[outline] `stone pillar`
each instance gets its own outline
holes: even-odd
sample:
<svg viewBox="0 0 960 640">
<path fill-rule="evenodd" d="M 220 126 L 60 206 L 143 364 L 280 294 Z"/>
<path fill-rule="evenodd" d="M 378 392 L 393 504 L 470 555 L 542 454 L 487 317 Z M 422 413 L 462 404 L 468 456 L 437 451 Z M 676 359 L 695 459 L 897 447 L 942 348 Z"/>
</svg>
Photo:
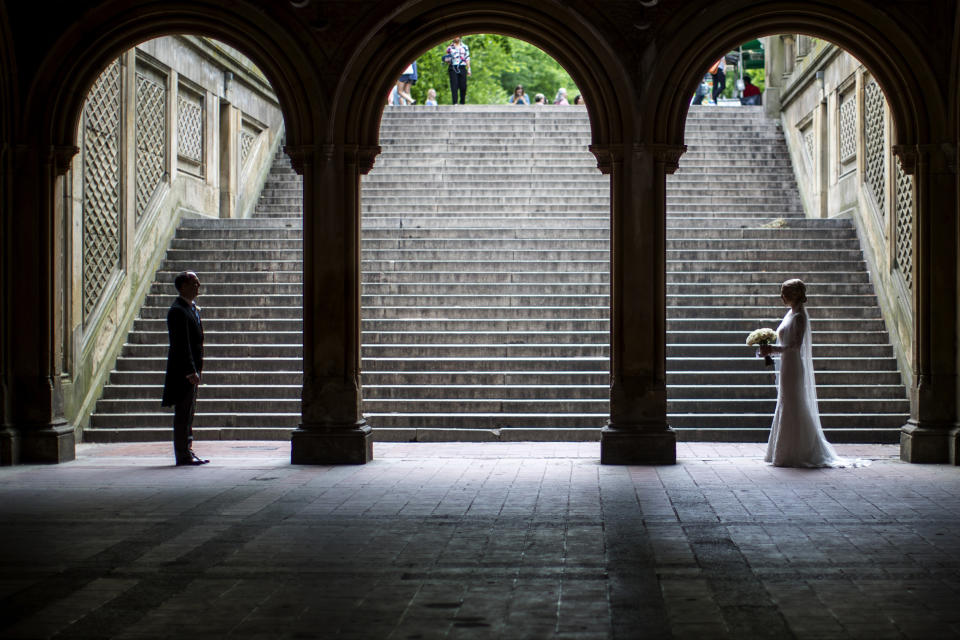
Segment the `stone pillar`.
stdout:
<svg viewBox="0 0 960 640">
<path fill-rule="evenodd" d="M 359 148 L 355 145 L 330 144 L 285 147 L 295 170 L 303 175 L 304 191 L 303 254 L 303 302 L 304 308 L 302 422 L 292 435 L 291 460 L 293 464 L 364 464 L 372 459 L 371 429 L 361 414 L 360 359 L 360 175 L 368 171 L 379 148 Z"/>
<path fill-rule="evenodd" d="M 795 68 L 797 58 L 796 53 L 796 36 L 793 34 L 782 35 L 784 58 L 783 76 L 785 81 L 792 75 Z"/>
<path fill-rule="evenodd" d="M 958 319 L 957 239 L 958 233 L 956 179 L 956 145 L 945 143 L 911 147 L 897 146 L 893 149 L 901 159 L 905 172 L 913 174 L 915 189 L 915 217 L 913 230 L 914 264 L 913 282 L 914 330 L 913 355 L 914 384 L 911 390 L 911 417 L 901 432 L 901 460 L 913 462 L 960 464 L 957 393 Z"/>
<path fill-rule="evenodd" d="M 20 457 L 18 431 L 13 428 L 10 413 L 12 399 L 9 380 L 10 351 L 12 339 L 9 329 L 9 314 L 14 306 L 9 293 L 12 286 L 12 274 L 16 272 L 12 258 L 13 250 L 10 244 L 13 235 L 10 230 L 13 220 L 11 198 L 13 180 L 12 147 L 5 140 L 0 147 L 0 466 L 8 466 L 16 463 Z"/>
<path fill-rule="evenodd" d="M 56 463 L 75 459 L 74 427 L 64 418 L 63 392 L 61 387 L 63 330 L 61 295 L 63 266 L 63 236 L 58 231 L 59 186 L 73 156 L 79 151 L 76 147 L 47 147 L 22 145 L 15 149 L 12 164 L 12 213 L 5 230 L 3 251 L 8 269 L 7 296 L 0 320 L 5 326 L 8 340 L 6 354 L 8 405 L 0 441 L 4 463 L 31 462 Z"/>
<path fill-rule="evenodd" d="M 780 97 L 784 81 L 784 48 L 782 38 L 778 36 L 763 37 L 765 54 L 765 86 L 763 97 L 764 113 L 767 118 L 780 120 Z"/>
<path fill-rule="evenodd" d="M 221 100 L 220 117 L 220 137 L 219 141 L 220 155 L 220 172 L 219 189 L 220 199 L 219 214 L 220 218 L 232 218 L 236 217 L 239 169 L 239 155 L 237 147 L 240 125 L 240 111 L 229 103 Z"/>
<path fill-rule="evenodd" d="M 623 147 L 593 148 L 602 172 L 611 174 L 611 335 L 610 362 L 611 372 L 610 419 L 601 434 L 601 464 L 674 464 L 676 459 L 676 433 L 667 425 L 666 361 L 666 175 L 673 172 L 685 147 L 662 145 L 627 145 Z"/>
</svg>

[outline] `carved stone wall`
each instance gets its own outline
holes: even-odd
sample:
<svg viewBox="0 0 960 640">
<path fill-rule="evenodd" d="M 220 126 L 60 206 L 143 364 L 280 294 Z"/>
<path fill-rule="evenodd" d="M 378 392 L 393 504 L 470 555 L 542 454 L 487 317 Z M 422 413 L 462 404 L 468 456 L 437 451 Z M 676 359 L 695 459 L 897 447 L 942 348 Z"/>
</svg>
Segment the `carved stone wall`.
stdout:
<svg viewBox="0 0 960 640">
<path fill-rule="evenodd" d="M 249 156 L 252 147 L 256 139 L 256 135 L 245 129 L 240 131 L 240 162 L 241 166 L 245 165 Z"/>
<path fill-rule="evenodd" d="M 846 162 L 855 157 L 856 153 L 856 102 L 853 96 L 847 95 L 841 103 L 839 110 L 839 158 L 840 162 Z"/>
<path fill-rule="evenodd" d="M 886 161 L 888 154 L 886 147 L 885 132 L 885 100 L 882 91 L 876 81 L 871 78 L 865 82 L 863 96 L 864 109 L 863 126 L 865 171 L 864 180 L 869 187 L 881 215 L 885 215 L 886 211 L 887 174 Z"/>
<path fill-rule="evenodd" d="M 904 172 L 899 160 L 895 160 L 896 172 L 895 215 L 895 227 L 894 231 L 895 241 L 895 263 L 908 288 L 912 288 L 913 246 L 912 240 L 914 211 L 913 204 L 913 177 Z"/>
<path fill-rule="evenodd" d="M 181 85 L 178 94 L 177 124 L 178 136 L 178 153 L 181 169 L 199 176 L 203 176 L 204 136 L 204 99 L 202 95 Z"/>
<path fill-rule="evenodd" d="M 800 169 L 796 173 L 803 201 L 809 216 L 850 216 L 854 219 L 887 327 L 906 383 L 911 384 L 914 330 L 913 288 L 912 275 L 915 250 L 912 239 L 914 219 L 913 178 L 905 173 L 891 150 L 892 126 L 882 89 L 866 68 L 851 55 L 832 45 L 832 49 L 810 54 L 784 85 L 781 95 L 781 116 L 788 144 L 796 165 L 807 167 L 810 112 L 821 108 L 827 117 L 814 120 L 817 139 L 830 141 L 832 151 L 820 158 L 829 164 L 816 176 Z"/>
<path fill-rule="evenodd" d="M 120 141 L 121 127 L 121 64 L 114 60 L 98 78 L 88 95 L 83 114 L 82 247 L 82 306 L 85 321 L 103 293 L 111 275 L 118 266 L 120 257 L 121 169 Z"/>
<path fill-rule="evenodd" d="M 182 214 L 219 217 L 220 194 L 225 190 L 219 170 L 224 164 L 240 162 L 239 128 L 229 132 L 237 153 L 219 153 L 221 131 L 211 116 L 221 98 L 253 125 L 248 133 L 253 137 L 244 149 L 246 164 L 242 185 L 244 191 L 236 196 L 244 216 L 250 215 L 266 177 L 283 128 L 282 112 L 269 84 L 247 68 L 252 62 L 231 60 L 236 52 L 218 50 L 216 43 L 187 35 L 151 39 L 124 53 L 89 88 L 76 136 L 81 152 L 75 155 L 64 184 L 66 251 L 63 279 L 68 292 L 63 350 L 69 354 L 67 372 L 71 383 L 64 401 L 64 414 L 83 428 L 97 398 L 96 390 L 109 374 L 167 250 Z M 228 88 L 223 81 L 227 70 L 233 75 Z"/>
<path fill-rule="evenodd" d="M 166 105 L 167 95 L 165 77 L 158 72 L 146 67 L 138 67 L 136 74 L 135 105 L 136 119 L 135 125 L 136 165 L 136 220 L 138 224 L 153 194 L 163 179 L 166 167 Z"/>
</svg>

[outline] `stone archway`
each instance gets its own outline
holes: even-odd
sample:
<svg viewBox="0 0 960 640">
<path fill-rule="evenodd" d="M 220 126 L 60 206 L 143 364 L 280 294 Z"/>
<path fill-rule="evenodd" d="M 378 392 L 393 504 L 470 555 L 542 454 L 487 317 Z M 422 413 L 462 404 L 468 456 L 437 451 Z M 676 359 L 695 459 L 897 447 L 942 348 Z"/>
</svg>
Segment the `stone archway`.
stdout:
<svg viewBox="0 0 960 640">
<path fill-rule="evenodd" d="M 573 11 L 563 14 L 552 3 L 536 2 L 523 7 L 507 2 L 484 2 L 452 12 L 450 7 L 411 7 L 384 18 L 352 58 L 334 95 L 330 135 L 336 140 L 325 157 L 310 164 L 299 159 L 304 171 L 317 171 L 313 180 L 330 188 L 326 193 L 332 207 L 346 213 L 350 220 L 322 217 L 336 226 L 321 226 L 315 221 L 305 225 L 305 263 L 320 267 L 309 255 L 339 255 L 337 244 L 347 247 L 343 268 L 331 282 L 345 281 L 348 299 L 326 318 L 314 318 L 315 336 L 345 336 L 338 353 L 351 373 L 350 378 L 315 379 L 304 391 L 304 425 L 293 436 L 293 461 L 329 461 L 322 451 L 338 451 L 352 462 L 369 460 L 369 428 L 358 411 L 331 419 L 320 407 L 359 407 L 360 318 L 359 309 L 360 175 L 369 171 L 379 150 L 377 143 L 385 93 L 404 62 L 454 33 L 488 31 L 521 38 L 543 49 L 576 77 L 588 102 L 593 139 L 592 149 L 601 170 L 611 176 L 612 230 L 611 320 L 611 418 L 602 435 L 602 459 L 609 463 L 672 463 L 675 459 L 675 434 L 667 427 L 663 344 L 645 329 L 658 320 L 654 310 L 664 296 L 659 281 L 644 276 L 663 259 L 661 219 L 635 211 L 638 202 L 662 197 L 664 169 L 677 159 L 671 150 L 644 147 L 638 160 L 630 154 L 636 148 L 633 73 L 623 65 L 624 61 Z M 305 353 L 324 353 L 314 336 L 305 335 Z M 325 394 L 340 394 L 340 401 L 320 401 L 320 389 Z M 310 287 L 312 296 L 323 295 L 317 287 Z M 305 314 L 313 306 L 305 300 Z"/>
<path fill-rule="evenodd" d="M 323 53 L 288 44 L 292 40 L 310 41 L 310 28 L 299 20 L 275 21 L 249 6 L 228 8 L 184 2 L 171 4 L 155 14 L 124 6 L 85 14 L 45 50 L 24 103 L 22 120 L 14 123 L 16 152 L 8 178 L 15 186 L 9 224 L 3 252 L 9 263 L 24 266 L 3 288 L 9 300 L 37 300 L 32 314 L 16 313 L 13 304 L 4 304 L 2 323 L 10 339 L 3 344 L 9 391 L 6 400 L 6 423 L 17 426 L 0 434 L 4 459 L 40 462 L 61 462 L 74 458 L 75 426 L 64 417 L 63 362 L 65 308 L 60 304 L 64 273 L 62 179 L 78 149 L 75 138 L 87 91 L 104 67 L 125 50 L 150 38 L 171 33 L 198 34 L 217 38 L 247 53 L 262 69 L 277 92 L 286 121 L 288 142 L 299 148 L 314 144 L 328 112 L 317 70 Z"/>
<path fill-rule="evenodd" d="M 916 182 L 915 266 L 916 370 L 911 423 L 904 429 L 903 457 L 915 461 L 946 461 L 950 442 L 956 455 L 956 346 L 957 309 L 955 133 L 939 78 L 949 77 L 950 63 L 938 42 L 930 48 L 941 56 L 928 65 L 925 27 L 937 18 L 907 15 L 912 3 L 888 3 L 879 8 L 864 0 L 832 5 L 780 0 L 725 3 L 666 1 L 637 3 L 611 18 L 585 2 L 475 0 L 438 5 L 422 0 L 353 16 L 323 2 L 164 3 L 106 1 L 63 10 L 58 27 L 32 32 L 23 50 L 43 59 L 23 70 L 5 186 L 16 185 L 4 206 L 4 265 L 18 265 L 17 277 L 4 270 L 4 357 L 7 380 L 6 423 L 20 428 L 24 459 L 55 462 L 73 457 L 73 426 L 64 419 L 62 405 L 62 310 L 56 299 L 62 278 L 57 185 L 76 149 L 74 137 L 85 91 L 107 61 L 135 43 L 171 32 L 211 35 L 244 51 L 266 72 L 281 101 L 288 125 L 288 150 L 305 184 L 304 365 L 303 421 L 292 442 L 294 462 L 365 462 L 372 455 L 368 428 L 360 412 L 359 355 L 359 177 L 375 160 L 381 97 L 401 62 L 453 31 L 487 30 L 524 38 L 546 50 L 578 77 L 592 110 L 593 149 L 602 170 L 611 175 L 611 416 L 603 435 L 602 462 L 672 462 L 676 440 L 666 421 L 665 346 L 665 179 L 682 153 L 686 100 L 703 65 L 718 52 L 749 35 L 790 31 L 822 36 L 853 52 L 874 72 L 891 99 L 899 153 Z M 15 450 L 17 436 L 5 431 L 0 440 L 6 450 Z M 37 300 L 29 314 L 16 309 L 13 300 Z M 43 9 L 23 9 L 20 28 Z M 344 41 L 324 36 L 334 23 Z"/>
<path fill-rule="evenodd" d="M 955 235 L 935 232 L 939 228 L 956 229 L 957 206 L 954 163 L 956 151 L 951 124 L 943 107 L 948 97 L 936 71 L 928 65 L 916 35 L 867 4 L 858 7 L 818 6 L 814 11 L 803 3 L 767 3 L 736 15 L 712 16 L 709 22 L 688 16 L 678 17 L 677 34 L 662 51 L 667 58 L 676 61 L 673 69 L 683 80 L 671 83 L 665 75 L 655 73 L 650 85 L 659 88 L 654 99 L 646 103 L 643 137 L 674 148 L 682 144 L 689 99 L 703 69 L 723 51 L 754 37 L 794 31 L 824 38 L 841 46 L 865 64 L 885 92 L 894 124 L 894 149 L 907 173 L 914 176 L 915 200 L 913 280 L 914 338 L 912 347 L 913 381 L 911 392 L 911 416 L 901 433 L 901 458 L 911 462 L 956 462 L 958 444 L 956 387 L 957 352 L 936 345 L 953 344 L 958 312 L 956 301 L 957 276 L 955 268 L 942 269 L 942 265 L 955 265 Z"/>
</svg>

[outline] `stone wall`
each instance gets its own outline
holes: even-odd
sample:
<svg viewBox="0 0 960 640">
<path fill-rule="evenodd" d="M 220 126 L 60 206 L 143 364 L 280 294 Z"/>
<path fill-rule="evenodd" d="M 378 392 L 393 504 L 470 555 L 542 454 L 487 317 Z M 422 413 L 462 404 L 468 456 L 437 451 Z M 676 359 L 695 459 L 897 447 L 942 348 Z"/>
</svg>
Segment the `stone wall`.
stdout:
<svg viewBox="0 0 960 640">
<path fill-rule="evenodd" d="M 77 144 L 80 149 L 63 183 L 64 245 L 70 258 L 66 265 L 64 300 L 65 318 L 65 416 L 82 430 L 182 217 L 249 217 L 283 134 L 283 121 L 277 98 L 261 72 L 237 51 L 210 39 L 175 36 L 146 41 L 109 64 L 90 89 L 79 125 Z"/>
<path fill-rule="evenodd" d="M 913 303 L 912 299 L 914 194 L 912 177 L 905 174 L 891 148 L 892 122 L 883 92 L 871 73 L 854 57 L 827 41 L 801 36 L 772 36 L 765 39 L 768 80 L 773 74 L 779 97 L 778 115 L 789 147 L 804 206 L 808 217 L 850 216 L 854 221 L 906 384 L 912 384 Z"/>
</svg>

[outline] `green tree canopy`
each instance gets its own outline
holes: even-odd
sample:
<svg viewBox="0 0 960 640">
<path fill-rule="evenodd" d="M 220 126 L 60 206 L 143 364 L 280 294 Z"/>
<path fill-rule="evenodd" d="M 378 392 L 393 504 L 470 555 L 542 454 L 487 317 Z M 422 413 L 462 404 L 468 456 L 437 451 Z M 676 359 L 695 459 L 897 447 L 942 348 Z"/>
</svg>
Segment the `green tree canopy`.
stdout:
<svg viewBox="0 0 960 640">
<path fill-rule="evenodd" d="M 495 34 L 477 34 L 462 37 L 470 49 L 472 73 L 468 83 L 467 102 L 471 104 L 506 104 L 517 85 L 522 84 L 531 101 L 536 93 L 544 93 L 548 103 L 552 102 L 558 88 L 565 87 L 571 102 L 579 91 L 568 73 L 550 56 L 533 45 L 517 39 Z M 418 58 L 418 81 L 411 92 L 418 104 L 424 103 L 428 88 L 436 89 L 438 104 L 450 104 L 451 98 L 447 65 L 440 61 L 450 41 L 443 41 Z"/>
</svg>

